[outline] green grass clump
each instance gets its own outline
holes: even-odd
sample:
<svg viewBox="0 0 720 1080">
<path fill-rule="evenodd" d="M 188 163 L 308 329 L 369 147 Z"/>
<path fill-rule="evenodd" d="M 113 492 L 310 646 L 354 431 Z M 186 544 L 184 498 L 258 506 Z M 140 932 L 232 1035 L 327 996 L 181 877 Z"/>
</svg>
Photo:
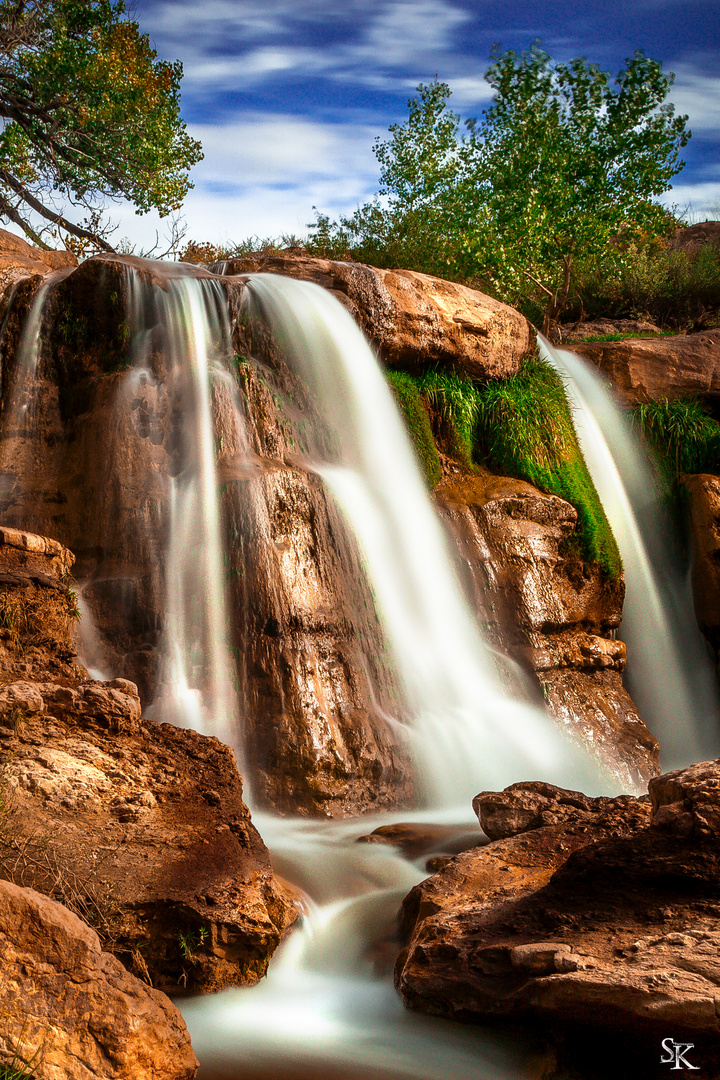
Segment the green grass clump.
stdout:
<svg viewBox="0 0 720 1080">
<path fill-rule="evenodd" d="M 452 372 L 431 371 L 424 374 L 417 382 L 422 397 L 431 405 L 443 426 L 448 452 L 467 466 L 472 466 L 476 428 L 479 406 L 479 390 L 471 381 Z"/>
<path fill-rule="evenodd" d="M 633 420 L 658 457 L 662 473 L 671 481 L 676 480 L 680 473 L 720 472 L 720 425 L 710 414 L 703 402 L 695 396 L 686 398 L 663 399 L 636 406 L 632 414 Z"/>
<path fill-rule="evenodd" d="M 417 382 L 412 376 L 403 372 L 392 371 L 387 373 L 387 378 L 396 400 L 404 418 L 410 437 L 429 485 L 433 489 L 439 481 L 441 474 L 440 462 L 429 419 Z"/>
<path fill-rule="evenodd" d="M 575 534 L 583 559 L 598 563 L 610 578 L 617 579 L 622 571 L 621 557 L 604 510 L 581 453 L 563 383 L 559 375 L 543 361 L 534 356 L 527 359 L 518 373 L 505 381 L 489 383 L 480 391 L 476 451 L 482 454 L 491 467 L 504 474 L 524 479 L 548 493 L 555 494 L 571 503 L 577 509 L 578 521 Z"/>
</svg>

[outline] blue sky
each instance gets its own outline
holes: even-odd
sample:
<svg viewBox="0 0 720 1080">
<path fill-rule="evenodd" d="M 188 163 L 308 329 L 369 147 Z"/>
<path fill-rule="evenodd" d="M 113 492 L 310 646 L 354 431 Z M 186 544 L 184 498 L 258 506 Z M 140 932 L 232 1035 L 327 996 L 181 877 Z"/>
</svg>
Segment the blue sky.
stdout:
<svg viewBox="0 0 720 1080">
<path fill-rule="evenodd" d="M 463 117 L 479 115 L 490 97 L 484 78 L 492 45 L 522 50 L 536 37 L 555 59 L 583 55 L 615 74 L 638 47 L 677 74 L 670 100 L 689 117 L 693 137 L 684 154 L 687 164 L 667 199 L 684 208 L 690 203 L 695 220 L 720 215 L 720 0 L 577 0 L 573 2 L 521 0 L 135 0 L 135 16 L 162 57 L 184 63 L 182 108 L 191 133 L 202 141 L 206 159 L 192 170 L 195 186 L 183 208 L 190 238 L 217 242 L 306 231 L 314 205 L 333 216 L 352 210 L 377 190 L 378 167 L 371 149 L 375 136 L 384 136 L 390 123 L 404 121 L 408 99 L 417 84 L 437 76 L 452 85 L 452 105 Z M 136 218 L 127 208 L 118 208 L 119 234 L 143 245 L 159 223 L 150 217 Z"/>
</svg>

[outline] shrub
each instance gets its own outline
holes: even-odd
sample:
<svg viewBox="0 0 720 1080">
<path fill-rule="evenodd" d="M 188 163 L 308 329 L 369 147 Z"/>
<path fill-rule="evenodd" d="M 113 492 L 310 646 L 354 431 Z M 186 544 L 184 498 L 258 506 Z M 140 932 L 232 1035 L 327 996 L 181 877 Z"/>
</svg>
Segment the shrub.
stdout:
<svg viewBox="0 0 720 1080">
<path fill-rule="evenodd" d="M 662 472 L 670 481 L 676 480 L 680 473 L 720 472 L 720 425 L 710 414 L 707 407 L 696 397 L 663 399 L 636 406 L 632 414 L 634 422 L 657 456 Z"/>
</svg>

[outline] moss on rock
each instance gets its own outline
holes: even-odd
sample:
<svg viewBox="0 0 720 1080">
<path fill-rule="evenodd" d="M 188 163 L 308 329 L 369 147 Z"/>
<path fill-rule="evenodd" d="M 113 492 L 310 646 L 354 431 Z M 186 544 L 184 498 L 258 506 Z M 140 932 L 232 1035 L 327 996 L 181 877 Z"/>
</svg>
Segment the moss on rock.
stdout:
<svg viewBox="0 0 720 1080">
<path fill-rule="evenodd" d="M 429 418 L 417 380 L 405 372 L 389 371 L 386 376 L 405 421 L 412 442 L 429 485 L 433 489 L 439 481 L 441 474 L 440 460 L 431 427 Z"/>
</svg>

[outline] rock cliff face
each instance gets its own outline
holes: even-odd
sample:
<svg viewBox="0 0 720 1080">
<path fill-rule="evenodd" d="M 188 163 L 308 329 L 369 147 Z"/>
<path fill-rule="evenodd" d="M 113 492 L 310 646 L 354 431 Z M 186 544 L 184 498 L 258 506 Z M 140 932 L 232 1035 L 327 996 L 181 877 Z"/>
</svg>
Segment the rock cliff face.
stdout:
<svg viewBox="0 0 720 1080">
<path fill-rule="evenodd" d="M 208 308 L 218 313 L 217 350 L 222 353 L 224 312 L 234 318 L 245 432 L 238 433 L 236 401 L 223 380 L 216 380 L 213 402 L 233 641 L 242 696 L 248 769 L 256 799 L 283 812 L 337 816 L 407 804 L 413 797 L 406 746 L 387 716 L 403 717 L 403 708 L 387 665 L 383 638 L 353 539 L 307 462 L 313 407 L 266 337 L 239 313 L 244 285 L 241 277 L 216 278 L 199 269 Z M 165 609 L 164 554 L 167 550 L 171 479 L 184 467 L 181 401 L 172 380 L 173 353 L 162 318 L 173 270 L 137 260 L 98 256 L 49 286 L 43 296 L 37 354 L 30 364 L 26 328 L 43 284 L 35 277 L 17 286 L 8 309 L 2 343 L 3 387 L 0 447 L 0 514 L 6 523 L 56 537 L 75 552 L 87 624 L 95 623 L 107 670 L 138 685 L 143 705 L 155 697 Z M 563 552 L 575 522 L 570 506 L 513 481 L 504 493 L 479 491 L 477 478 L 449 481 L 439 492 L 441 507 L 470 566 L 471 588 L 499 643 L 540 675 L 544 696 L 565 727 L 594 742 L 599 754 L 624 783 L 633 784 L 653 773 L 656 748 L 620 685 L 625 652 L 613 637 L 623 596 Z M 486 378 L 515 372 L 528 343 L 528 325 L 514 311 L 467 289 L 423 277 L 313 260 L 279 260 L 257 267 L 270 272 L 289 270 L 335 291 L 368 331 L 388 363 L 415 369 L 439 362 Z M 24 411 L 16 406 L 19 376 L 28 395 Z M 225 271 L 252 270 L 254 265 L 231 265 Z"/>
<path fill-rule="evenodd" d="M 136 685 L 122 679 L 100 684 L 71 662 L 74 655 L 67 642 L 67 609 L 56 639 L 49 615 L 38 625 L 23 617 L 35 601 L 17 569 L 0 575 L 0 600 L 23 627 L 24 639 L 0 638 L 4 685 L 0 686 L 0 876 L 63 899 L 97 927 L 106 948 L 118 955 L 137 975 L 172 993 L 253 983 L 265 973 L 268 960 L 297 911 L 271 871 L 267 852 L 249 817 L 232 751 L 214 739 L 174 727 L 143 722 Z M 71 564 L 73 556 L 52 540 L 4 529 L 6 541 L 0 548 L 0 568 L 28 553 L 48 571 Z M 57 605 L 64 595 L 56 589 L 49 594 Z M 24 562 L 27 574 L 41 574 Z M 23 660 L 32 649 L 32 663 Z"/>
<path fill-rule="evenodd" d="M 274 273 L 313 282 L 330 291 L 348 309 L 388 367 L 415 371 L 438 365 L 456 370 L 478 379 L 506 377 L 516 372 L 531 343 L 531 333 L 527 320 L 512 308 L 472 289 L 423 274 L 404 270 L 390 271 L 355 263 L 346 263 L 300 256 L 278 255 L 229 260 L 216 266 L 223 274 Z"/>
<path fill-rule="evenodd" d="M 605 374 L 622 403 L 631 406 L 665 397 L 677 397 L 692 394 L 700 394 L 714 399 L 720 396 L 720 329 L 713 329 L 691 334 L 648 339 L 632 339 L 616 342 L 580 342 L 575 347 L 577 352 L 593 362 Z"/>
<path fill-rule="evenodd" d="M 717 841 L 720 762 L 709 762 L 650 781 L 650 798 L 589 799 L 580 793 L 540 784 L 517 784 L 502 793 L 483 793 L 474 801 L 481 823 L 495 840 L 486 847 L 463 852 L 408 895 L 402 913 L 409 943 L 397 963 L 396 982 L 407 1004 L 416 1009 L 463 1020 L 520 1019 L 567 1033 L 578 1049 L 583 1075 L 607 1076 L 609 1063 L 620 1054 L 629 1075 L 655 1078 L 662 1037 L 695 1042 L 694 1066 L 713 1076 L 718 1066 L 717 950 L 720 939 Z M 598 1027 L 612 1032 L 611 1047 L 598 1034 Z M 588 1039 L 592 1040 L 593 1062 L 587 1063 Z"/>
<path fill-rule="evenodd" d="M 440 511 L 454 534 L 467 569 L 473 605 L 482 613 L 485 626 L 497 645 L 535 674 L 547 706 L 571 736 L 589 747 L 602 766 L 629 791 L 642 788 L 657 771 L 658 744 L 643 723 L 621 682 L 627 656 L 623 643 L 614 637 L 622 618 L 623 583 L 607 580 L 596 565 L 586 565 L 573 549 L 572 536 L 578 514 L 571 505 L 556 496 L 545 495 L 527 483 L 478 471 L 472 475 L 458 473 L 447 475 L 435 491 Z"/>
</svg>

